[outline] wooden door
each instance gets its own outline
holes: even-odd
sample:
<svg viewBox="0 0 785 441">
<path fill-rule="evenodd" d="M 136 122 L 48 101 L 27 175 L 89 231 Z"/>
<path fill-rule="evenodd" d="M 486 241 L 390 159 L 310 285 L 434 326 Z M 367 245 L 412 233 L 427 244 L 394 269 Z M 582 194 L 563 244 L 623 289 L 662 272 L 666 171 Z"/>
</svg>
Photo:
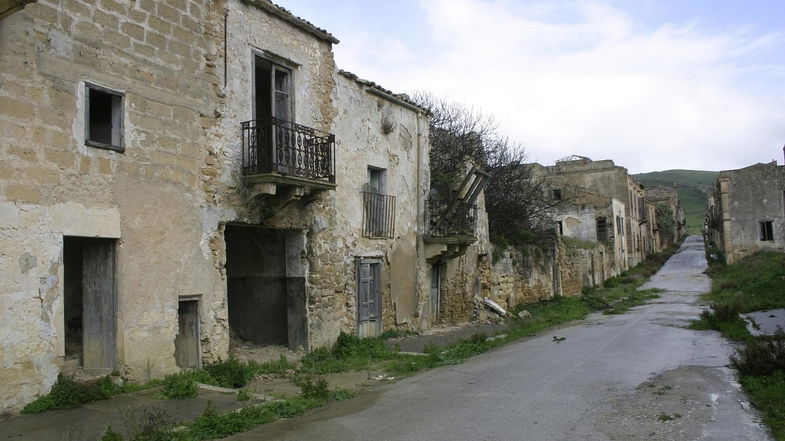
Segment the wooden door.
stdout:
<svg viewBox="0 0 785 441">
<path fill-rule="evenodd" d="M 380 262 L 373 260 L 359 260 L 358 265 L 358 315 L 359 335 L 362 337 L 370 337 L 379 335 L 381 328 L 381 294 L 380 273 Z"/>
<path fill-rule="evenodd" d="M 180 300 L 178 308 L 178 333 L 175 339 L 175 358 L 177 366 L 181 368 L 198 368 L 200 363 L 199 344 L 199 325 L 198 300 Z"/>
<path fill-rule="evenodd" d="M 89 370 L 109 373 L 115 369 L 116 343 L 116 299 L 115 276 L 115 241 L 104 239 L 86 239 L 82 248 L 83 319 L 83 369 Z"/>
</svg>

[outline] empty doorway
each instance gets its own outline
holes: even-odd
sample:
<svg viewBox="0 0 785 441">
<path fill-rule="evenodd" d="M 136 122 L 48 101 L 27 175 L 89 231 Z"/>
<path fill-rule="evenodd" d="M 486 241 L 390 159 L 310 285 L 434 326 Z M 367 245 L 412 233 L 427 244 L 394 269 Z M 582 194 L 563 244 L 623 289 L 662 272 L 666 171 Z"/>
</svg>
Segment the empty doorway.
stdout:
<svg viewBox="0 0 785 441">
<path fill-rule="evenodd" d="M 434 324 L 439 322 L 439 313 L 441 302 L 441 295 L 442 281 L 441 279 L 444 273 L 444 264 L 438 263 L 431 265 L 430 294 L 430 310 L 432 321 Z"/>
<path fill-rule="evenodd" d="M 278 230 L 236 225 L 227 225 L 225 231 L 227 258 L 226 262 L 229 324 L 233 338 L 259 345 L 280 345 L 292 348 L 307 347 L 307 324 L 306 317 L 305 272 L 303 260 L 305 237 L 302 230 Z"/>
<path fill-rule="evenodd" d="M 78 359 L 78 365 L 89 371 L 109 373 L 115 369 L 116 361 L 116 294 L 115 271 L 116 262 L 115 251 L 116 240 L 65 236 L 63 254 L 64 272 L 64 308 L 65 354 L 67 359 Z"/>
</svg>

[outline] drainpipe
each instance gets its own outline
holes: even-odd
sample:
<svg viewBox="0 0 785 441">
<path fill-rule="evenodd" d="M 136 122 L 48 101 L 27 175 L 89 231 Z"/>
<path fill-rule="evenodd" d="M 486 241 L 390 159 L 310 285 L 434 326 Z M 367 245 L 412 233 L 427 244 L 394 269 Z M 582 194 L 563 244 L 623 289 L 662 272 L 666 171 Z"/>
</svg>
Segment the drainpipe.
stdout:
<svg viewBox="0 0 785 441">
<path fill-rule="evenodd" d="M 416 131 L 417 135 L 416 140 L 416 193 L 417 197 L 416 208 L 416 242 L 415 279 L 417 284 L 418 300 L 418 305 L 421 297 L 420 262 L 422 254 L 422 237 L 421 216 L 422 212 L 421 207 L 421 198 L 422 192 L 420 187 L 421 183 L 421 134 L 420 123 L 421 114 L 418 108 L 415 113 L 416 119 Z"/>
</svg>

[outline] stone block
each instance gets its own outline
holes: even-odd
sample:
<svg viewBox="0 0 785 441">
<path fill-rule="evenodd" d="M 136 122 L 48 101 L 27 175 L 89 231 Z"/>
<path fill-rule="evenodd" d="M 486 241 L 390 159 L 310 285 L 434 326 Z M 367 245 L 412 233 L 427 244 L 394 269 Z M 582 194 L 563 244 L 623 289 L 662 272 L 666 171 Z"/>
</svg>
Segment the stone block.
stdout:
<svg viewBox="0 0 785 441">
<path fill-rule="evenodd" d="M 120 28 L 123 33 L 129 37 L 139 41 L 144 41 L 145 31 L 143 27 L 135 23 L 129 22 L 123 22 Z"/>
<path fill-rule="evenodd" d="M 170 40 L 168 47 L 170 52 L 179 55 L 183 57 L 190 57 L 190 47 L 185 44 L 178 42 L 174 40 Z"/>
<path fill-rule="evenodd" d="M 26 6 L 25 11 L 27 13 L 31 16 L 47 23 L 57 24 L 59 12 L 54 8 L 39 2 L 36 2 Z"/>
<path fill-rule="evenodd" d="M 127 14 L 128 4 L 133 2 L 121 2 L 114 0 L 101 0 L 100 4 L 103 9 L 107 11 L 113 12 L 124 16 Z"/>
<path fill-rule="evenodd" d="M 89 19 L 92 14 L 92 10 L 88 7 L 80 2 L 74 1 L 69 1 L 64 3 L 65 10 L 72 16 L 76 16 L 83 19 Z"/>
<path fill-rule="evenodd" d="M 179 23 L 180 19 L 180 13 L 175 9 L 160 2 L 157 6 L 157 14 L 160 18 L 169 22 L 175 24 Z"/>
<path fill-rule="evenodd" d="M 107 158 L 99 157 L 95 159 L 95 163 L 98 173 L 105 174 L 111 174 L 111 161 Z"/>
<path fill-rule="evenodd" d="M 6 200 L 10 201 L 28 203 L 36 203 L 40 201 L 41 195 L 39 190 L 35 187 L 31 185 L 23 184 L 9 183 L 6 187 L 4 193 Z"/>
<path fill-rule="evenodd" d="M 32 121 L 35 116 L 35 110 L 32 104 L 27 102 L 23 102 L 9 97 L 0 96 L 0 116 L 8 116 L 8 117 L 20 119 L 28 121 Z"/>
<path fill-rule="evenodd" d="M 169 35 L 171 32 L 171 27 L 170 23 L 158 17 L 151 15 L 148 19 L 148 25 L 150 30 L 160 33 L 162 35 Z"/>
<path fill-rule="evenodd" d="M 67 151 L 54 150 L 50 149 L 44 149 L 44 156 L 46 160 L 51 162 L 61 169 L 73 169 L 75 162 L 75 154 L 71 152 Z"/>
<path fill-rule="evenodd" d="M 100 25 L 105 29 L 118 29 L 119 21 L 117 17 L 104 12 L 97 9 L 94 14 L 93 22 Z"/>
<path fill-rule="evenodd" d="M 145 42 L 153 46 L 158 49 L 164 50 L 166 46 L 166 39 L 162 35 L 155 32 L 152 32 L 148 30 L 145 38 Z M 152 20 L 155 17 L 151 17 Z"/>
</svg>

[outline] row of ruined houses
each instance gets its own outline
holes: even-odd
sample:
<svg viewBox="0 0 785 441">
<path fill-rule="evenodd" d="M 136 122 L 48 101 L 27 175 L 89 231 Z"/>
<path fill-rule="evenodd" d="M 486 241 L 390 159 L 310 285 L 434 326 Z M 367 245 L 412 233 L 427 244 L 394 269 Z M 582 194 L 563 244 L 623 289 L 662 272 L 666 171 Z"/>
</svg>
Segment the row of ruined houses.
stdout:
<svg viewBox="0 0 785 441">
<path fill-rule="evenodd" d="M 484 192 L 493 191 L 493 182 L 483 171 L 466 165 L 465 178 L 451 197 L 438 199 L 430 191 L 429 112 L 402 96 L 336 68 L 332 53 L 336 37 L 266 0 L 43 0 L 16 2 L 0 13 L 0 384 L 0 409 L 13 411 L 49 389 L 59 373 L 86 372 L 102 375 L 119 369 L 134 378 L 153 378 L 229 356 L 236 342 L 312 349 L 332 343 L 342 331 L 370 337 L 389 329 L 423 331 L 443 323 L 463 323 L 480 315 L 479 300 L 486 296 L 505 307 L 570 294 L 614 276 L 683 236 L 683 218 L 674 189 L 645 189 L 611 161 L 570 158 L 547 168 L 534 164 L 535 174 L 548 182 L 554 205 L 554 229 L 574 242 L 554 236 L 550 244 L 495 252 L 489 238 Z M 665 227 L 654 210 L 667 205 L 673 222 Z"/>
</svg>

